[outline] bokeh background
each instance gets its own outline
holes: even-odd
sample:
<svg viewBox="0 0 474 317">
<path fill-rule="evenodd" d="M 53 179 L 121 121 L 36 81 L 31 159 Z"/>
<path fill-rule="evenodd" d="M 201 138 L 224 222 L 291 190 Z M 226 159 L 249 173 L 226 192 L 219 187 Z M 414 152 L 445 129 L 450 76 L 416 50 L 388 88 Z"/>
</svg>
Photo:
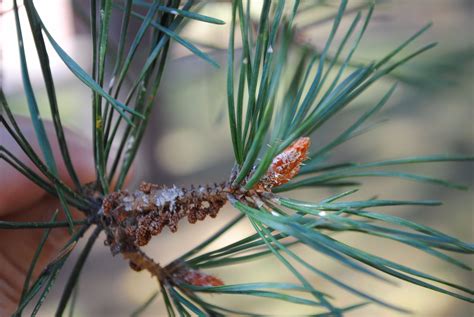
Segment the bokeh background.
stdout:
<svg viewBox="0 0 474 317">
<path fill-rule="evenodd" d="M 345 114 L 338 116 L 313 136 L 314 147 L 322 144 L 382 95 L 384 89 L 398 79 L 401 83 L 386 108 L 375 120 L 390 118 L 375 130 L 349 142 L 336 153 L 335 160 L 373 161 L 380 159 L 440 153 L 474 154 L 474 21 L 474 0 L 398 0 L 384 1 L 378 6 L 356 59 L 367 61 L 386 53 L 429 21 L 434 21 L 434 27 L 412 47 L 433 41 L 439 41 L 438 47 L 400 69 L 394 77 L 385 80 L 353 103 Z M 142 180 L 168 184 L 197 184 L 226 179 L 233 162 L 226 112 L 225 67 L 214 69 L 178 45 L 173 43 L 170 59 L 136 167 L 134 186 Z M 471 188 L 467 192 L 393 179 L 369 179 L 355 198 L 367 198 L 375 194 L 388 199 L 439 199 L 445 201 L 443 206 L 434 208 L 410 207 L 384 208 L 383 211 L 426 224 L 467 241 L 473 241 L 474 175 L 472 163 L 433 163 L 404 169 L 468 184 Z M 157 289 L 156 282 L 146 273 L 136 273 L 119 257 L 113 258 L 107 248 L 97 243 L 81 277 L 76 316 L 127 316 Z M 315 257 L 314 252 L 311 261 L 338 278 L 413 310 L 415 316 L 465 317 L 474 315 L 473 305 L 400 281 L 398 286 L 383 284 L 348 270 L 322 256 Z M 79 13 L 88 8 L 85 1 L 51 0 L 37 3 L 40 13 L 58 42 L 86 69 L 90 69 L 91 45 L 86 24 Z M 385 240 L 353 234 L 341 234 L 338 238 L 377 254 L 471 287 L 474 283 L 473 275 L 446 264 L 434 258 Z M 63 120 L 69 128 L 91 139 L 90 106 L 91 94 L 66 68 L 59 60 L 51 55 Z M 0 27 L 1 63 L 1 84 L 14 111 L 19 114 L 27 114 L 26 101 L 22 92 L 15 32 L 11 0 L 3 0 Z M 175 235 L 166 230 L 146 248 L 160 263 L 165 264 L 204 239 L 237 213 L 229 207 L 225 207 L 216 219 L 205 221 L 192 226 L 183 223 Z M 212 271 L 230 284 L 244 281 L 293 280 L 292 275 L 275 259 L 268 257 L 258 261 Z M 181 33 L 212 54 L 224 66 L 229 27 L 190 22 Z M 330 15 L 337 7 L 338 1 L 318 1 L 324 4 L 306 12 L 298 22 L 302 28 L 304 41 L 321 49 L 331 23 L 306 24 Z M 310 312 L 304 308 L 273 301 L 252 300 L 243 296 L 210 298 L 227 303 L 229 307 L 252 307 L 264 314 L 289 315 L 303 315 Z M 77 254 L 73 254 L 42 310 L 41 316 L 52 316 L 64 283 Z M 229 3 L 225 1 L 209 1 L 201 12 L 229 22 Z M 337 302 L 341 304 L 355 303 L 357 299 L 314 276 L 315 287 L 337 296 Z M 40 70 L 33 53 L 29 60 L 45 118 L 48 111 Z M 374 305 L 370 305 L 348 316 L 401 316 L 397 313 Z M 317 188 L 291 193 L 295 197 L 318 200 L 336 192 Z M 221 240 L 222 245 L 252 232 L 251 226 L 244 221 Z M 166 313 L 159 299 L 149 307 L 143 316 L 162 316 Z M 26 51 L 34 52 L 31 36 L 25 34 Z M 458 257 L 473 265 L 472 257 Z M 362 1 L 350 1 L 350 7 L 358 6 Z M 350 17 L 342 25 L 350 23 Z M 259 1 L 252 1 L 258 7 Z"/>
</svg>

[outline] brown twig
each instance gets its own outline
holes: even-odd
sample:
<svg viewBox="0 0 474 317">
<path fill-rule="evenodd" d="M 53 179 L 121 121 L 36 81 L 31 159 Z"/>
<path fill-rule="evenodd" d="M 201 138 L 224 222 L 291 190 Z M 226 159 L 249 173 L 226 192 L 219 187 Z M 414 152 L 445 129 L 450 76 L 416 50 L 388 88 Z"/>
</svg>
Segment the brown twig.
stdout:
<svg viewBox="0 0 474 317">
<path fill-rule="evenodd" d="M 138 248 L 133 251 L 123 252 L 122 254 L 124 258 L 130 261 L 130 267 L 136 271 L 146 270 L 150 272 L 152 276 L 157 277 L 159 281 L 163 281 L 166 275 L 160 265 Z"/>
</svg>

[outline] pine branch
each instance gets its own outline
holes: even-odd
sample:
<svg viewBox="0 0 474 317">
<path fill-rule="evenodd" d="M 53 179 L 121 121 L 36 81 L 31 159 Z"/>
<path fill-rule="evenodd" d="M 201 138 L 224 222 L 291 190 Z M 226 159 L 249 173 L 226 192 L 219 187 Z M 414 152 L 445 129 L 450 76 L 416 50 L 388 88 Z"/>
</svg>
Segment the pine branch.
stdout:
<svg viewBox="0 0 474 317">
<path fill-rule="evenodd" d="M 40 171 L 36 173 L 4 146 L 0 146 L 0 157 L 46 191 L 60 199 L 67 221 L 33 222 L 0 222 L 0 229 L 46 229 L 26 279 L 18 314 L 39 294 L 39 298 L 33 309 L 33 316 L 39 311 L 65 262 L 79 240 L 90 226 L 95 227 L 76 263 L 66 285 L 57 309 L 57 316 L 62 315 L 78 282 L 80 274 L 99 233 L 103 230 L 113 255 L 121 254 L 135 271 L 147 270 L 157 281 L 169 315 L 200 315 L 251 314 L 208 303 L 200 297 L 200 293 L 243 295 L 272 299 L 311 307 L 320 316 L 338 316 L 363 306 L 366 302 L 337 308 L 332 296 L 315 287 L 294 263 L 364 300 L 401 312 L 407 310 L 353 287 L 321 270 L 298 255 L 292 246 L 305 245 L 309 250 L 328 257 L 354 271 L 384 282 L 390 282 L 387 275 L 472 303 L 473 290 L 360 249 L 338 239 L 338 232 L 352 232 L 392 240 L 466 270 L 472 270 L 468 265 L 449 255 L 446 251 L 468 254 L 474 253 L 474 246 L 432 228 L 378 211 L 384 206 L 436 206 L 441 202 L 430 200 L 411 201 L 384 199 L 350 200 L 355 189 L 340 193 L 317 202 L 286 198 L 279 193 L 307 186 L 354 186 L 360 184 L 348 179 L 372 176 L 396 177 L 461 189 L 466 187 L 442 179 L 403 172 L 369 169 L 395 165 L 456 161 L 474 161 L 472 156 L 433 155 L 360 163 L 356 162 L 328 163 L 327 159 L 334 149 L 367 130 L 364 124 L 384 106 L 394 92 L 395 85 L 384 94 L 381 99 L 338 136 L 309 154 L 311 136 L 374 84 L 414 58 L 434 47 L 435 43 L 425 45 L 399 58 L 406 48 L 429 28 L 428 24 L 384 56 L 370 64 L 361 64 L 352 60 L 366 31 L 374 9 L 372 4 L 346 9 L 349 1 L 342 1 L 335 14 L 312 24 L 334 22 L 322 50 L 294 50 L 300 43 L 300 31 L 294 25 L 300 2 L 296 0 L 290 8 L 284 1 L 263 1 L 257 24 L 252 19 L 250 5 L 239 1 L 232 1 L 229 46 L 227 57 L 227 95 L 229 123 L 235 163 L 228 180 L 221 183 L 186 188 L 144 183 L 135 191 L 122 190 L 144 134 L 165 68 L 171 41 L 176 42 L 188 49 L 196 56 L 216 66 L 212 57 L 179 34 L 184 24 L 191 20 L 221 25 L 223 21 L 191 11 L 195 2 L 172 1 L 164 5 L 160 2 L 126 1 L 121 6 L 108 0 L 91 2 L 92 74 L 88 73 L 65 52 L 46 27 L 31 0 L 26 0 L 25 7 L 38 54 L 62 158 L 76 188 L 70 188 L 60 179 L 29 75 L 17 3 L 14 1 L 15 23 L 25 92 L 43 160 L 20 130 L 2 91 L 0 120 L 7 131 Z M 44 35 L 64 64 L 92 91 L 94 155 L 97 180 L 92 184 L 81 184 L 72 164 L 61 121 Z M 219 230 L 208 239 L 163 267 L 141 249 L 167 226 L 174 233 L 181 219 L 187 218 L 190 223 L 216 216 L 227 201 L 242 214 Z M 256 260 L 272 254 L 297 280 L 299 284 L 270 282 L 229 284 L 206 269 L 234 265 Z M 31 286 L 31 275 L 51 229 L 68 226 L 73 233 L 72 237 Z M 256 233 L 214 250 L 208 250 L 211 243 L 219 239 L 244 217 L 249 220 Z M 110 23 L 114 11 L 122 17 L 121 33 L 117 47 L 110 46 Z M 68 205 L 78 208 L 87 216 L 84 221 L 72 221 Z M 139 58 L 139 50 L 147 50 L 136 76 L 131 76 L 131 67 Z M 136 34 L 128 34 L 132 17 L 142 21 Z M 347 29 L 342 31 L 345 15 L 358 11 Z M 158 296 L 156 291 L 133 315 L 138 315 Z M 116 56 L 113 69 L 109 71 L 107 61 L 113 48 Z M 294 54 L 298 55 L 295 68 L 286 62 Z M 242 43 L 241 57 L 235 53 L 238 38 Z M 112 157 L 112 145 L 118 142 L 119 151 Z M 138 5 L 146 10 L 144 15 L 135 12 Z M 131 77 L 131 87 L 125 87 L 126 76 Z M 368 7 L 365 19 L 360 9 Z M 111 182 L 118 175 L 118 183 Z"/>
</svg>

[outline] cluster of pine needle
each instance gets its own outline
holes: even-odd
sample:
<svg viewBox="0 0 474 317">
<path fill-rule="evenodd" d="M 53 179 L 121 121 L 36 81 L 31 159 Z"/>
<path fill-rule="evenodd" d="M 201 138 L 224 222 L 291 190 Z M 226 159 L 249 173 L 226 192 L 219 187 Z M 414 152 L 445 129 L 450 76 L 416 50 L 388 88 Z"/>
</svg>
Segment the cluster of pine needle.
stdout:
<svg viewBox="0 0 474 317">
<path fill-rule="evenodd" d="M 385 168 L 420 163 L 454 161 L 472 161 L 473 157 L 438 155 L 401 158 L 381 161 L 331 163 L 332 150 L 367 130 L 367 121 L 385 105 L 395 89 L 395 84 L 331 141 L 321 147 L 310 147 L 310 138 L 317 138 L 319 129 L 382 78 L 390 76 L 392 71 L 437 45 L 433 43 L 414 49 L 408 47 L 431 26 L 426 26 L 382 57 L 370 63 L 362 64 L 353 60 L 373 13 L 374 5 L 368 2 L 350 9 L 352 16 L 346 16 L 348 1 L 342 0 L 331 19 L 332 27 L 321 50 L 300 43 L 295 19 L 312 5 L 301 1 L 263 0 L 256 20 L 249 4 L 236 0 L 227 4 L 231 17 L 227 64 L 227 92 L 228 118 L 236 165 L 229 167 L 229 178 L 219 183 L 186 188 L 144 183 L 136 190 L 124 190 L 124 182 L 139 149 L 167 63 L 171 42 L 183 46 L 213 66 L 219 65 L 212 57 L 178 33 L 191 20 L 220 25 L 224 21 L 197 13 L 206 3 L 198 1 L 91 0 L 89 17 L 92 42 L 92 73 L 86 72 L 57 42 L 36 10 L 33 0 L 24 0 L 22 8 L 14 1 L 14 11 L 25 96 L 41 150 L 38 154 L 21 131 L 5 97 L 1 91 L 1 122 L 38 170 L 31 170 L 7 148 L 1 146 L 0 157 L 47 192 L 59 198 L 67 222 L 29 223 L 0 222 L 0 230 L 20 228 L 44 228 L 45 232 L 32 263 L 33 268 L 50 231 L 57 227 L 70 227 L 69 241 L 35 281 L 27 285 L 15 314 L 19 315 L 31 304 L 34 316 L 39 310 L 71 252 L 81 252 L 58 302 L 57 315 L 62 315 L 73 295 L 83 266 L 100 233 L 104 231 L 113 254 L 121 254 L 136 271 L 147 270 L 157 281 L 159 290 L 136 311 L 136 316 L 160 295 L 170 316 L 252 314 L 244 309 L 237 311 L 209 301 L 205 294 L 236 294 L 274 299 L 312 307 L 315 316 L 342 316 L 345 312 L 373 303 L 398 311 L 407 311 L 381 297 L 363 291 L 327 273 L 301 255 L 294 246 L 303 245 L 317 257 L 329 257 L 354 272 L 383 281 L 389 276 L 473 303 L 473 290 L 350 245 L 338 239 L 338 232 L 352 232 L 396 241 L 464 269 L 471 269 L 447 252 L 473 254 L 474 246 L 432 228 L 380 211 L 383 206 L 438 206 L 438 201 L 426 200 L 406 201 L 383 199 L 353 200 L 351 196 L 361 185 L 357 180 L 362 177 L 392 177 L 456 188 L 463 187 L 441 179 Z M 72 164 L 64 134 L 48 54 L 57 54 L 69 69 L 92 93 L 93 148 L 97 178 L 93 184 L 80 184 Z M 228 202 L 241 214 L 204 241 L 167 265 L 159 265 L 140 248 L 166 227 L 175 232 L 180 219 L 185 218 L 192 223 L 216 214 Z M 212 269 L 256 260 L 271 254 L 295 277 L 296 283 L 271 282 L 228 284 L 225 277 L 214 276 Z M 27 30 L 18 17 L 26 13 L 41 67 L 57 138 L 61 148 L 61 157 L 54 158 L 29 74 L 22 33 Z M 340 308 L 334 304 L 334 298 L 309 280 L 310 276 L 302 274 L 302 269 L 356 296 L 362 301 Z M 284 193 L 304 187 L 345 187 L 337 194 L 320 201 L 302 201 L 289 198 Z M 244 218 L 256 232 L 215 250 L 208 247 Z M 112 15 L 121 18 L 120 38 L 115 48 L 110 43 Z M 68 186 L 58 178 L 57 167 L 60 158 L 64 161 L 75 187 Z M 92 232 L 82 250 L 74 250 L 77 242 L 91 228 Z M 70 206 L 81 210 L 86 218 L 81 221 L 72 220 Z M 129 27 L 132 18 L 141 22 L 139 29 L 132 32 Z M 342 19 L 352 19 L 348 28 L 342 30 Z M 111 151 L 112 144 L 117 144 L 118 152 Z M 138 72 L 131 72 L 132 62 Z M 236 38 L 242 47 L 236 49 Z M 298 60 L 289 64 L 290 57 Z"/>
</svg>

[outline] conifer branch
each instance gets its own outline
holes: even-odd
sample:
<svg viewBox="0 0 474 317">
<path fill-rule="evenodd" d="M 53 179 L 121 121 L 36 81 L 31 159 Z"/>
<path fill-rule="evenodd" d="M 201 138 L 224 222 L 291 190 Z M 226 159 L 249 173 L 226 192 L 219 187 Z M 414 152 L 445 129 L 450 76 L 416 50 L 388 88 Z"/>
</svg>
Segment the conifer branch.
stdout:
<svg viewBox="0 0 474 317">
<path fill-rule="evenodd" d="M 456 161 L 474 161 L 472 156 L 430 155 L 364 163 L 355 162 L 327 163 L 332 150 L 366 131 L 365 122 L 383 107 L 396 89 L 393 85 L 372 108 L 364 113 L 340 135 L 321 148 L 309 152 L 311 135 L 375 83 L 402 65 L 435 46 L 431 43 L 399 58 L 400 53 L 429 28 L 428 24 L 383 57 L 366 66 L 352 60 L 372 16 L 374 5 L 369 4 L 348 8 L 348 0 L 342 0 L 333 16 L 307 25 L 334 21 L 322 51 L 307 47 L 298 57 L 294 69 L 287 62 L 295 54 L 294 46 L 306 46 L 301 41 L 301 30 L 295 27 L 300 1 L 294 1 L 291 8 L 283 1 L 263 0 L 258 23 L 252 21 L 251 7 L 240 1 L 232 1 L 227 69 L 227 108 L 235 163 L 228 180 L 215 184 L 182 187 L 143 183 L 134 191 L 122 190 L 144 134 L 165 68 L 171 42 L 176 42 L 189 50 L 196 56 L 216 66 L 212 57 L 179 34 L 185 22 L 192 20 L 220 25 L 225 22 L 190 10 L 203 6 L 192 1 L 166 3 L 125 0 L 123 4 L 116 4 L 111 0 L 91 1 L 90 23 L 93 52 L 92 75 L 83 69 L 64 50 L 44 24 L 32 0 L 25 0 L 25 9 L 40 61 L 62 159 L 75 186 L 70 188 L 60 177 L 29 76 L 17 1 L 13 3 L 25 92 L 42 156 L 38 154 L 20 129 L 1 89 L 0 123 L 38 169 L 32 169 L 1 144 L 0 157 L 47 192 L 59 198 L 68 221 L 54 222 L 16 222 L 0 221 L 0 229 L 46 229 L 27 278 L 17 313 L 21 313 L 32 299 L 40 294 L 32 314 L 37 313 L 49 292 L 59 271 L 79 240 L 90 226 L 95 227 L 68 280 L 56 313 L 62 315 L 93 245 L 102 230 L 113 255 L 121 254 L 135 271 L 147 271 L 157 280 L 169 315 L 202 315 L 249 314 L 210 303 L 200 297 L 201 293 L 244 295 L 269 298 L 312 307 L 324 315 L 339 316 L 366 303 L 335 307 L 332 296 L 316 288 L 293 263 L 298 263 L 309 271 L 364 300 L 401 312 L 406 310 L 362 291 L 330 275 L 298 255 L 291 247 L 299 244 L 328 257 L 356 272 L 386 282 L 388 275 L 472 303 L 474 290 L 357 248 L 338 239 L 337 232 L 352 232 L 391 240 L 403 244 L 465 270 L 471 270 L 470 266 L 451 256 L 446 251 L 473 255 L 474 246 L 432 228 L 378 211 L 385 206 L 436 206 L 441 202 L 430 200 L 411 201 L 383 199 L 350 200 L 357 189 L 345 191 L 317 202 L 298 200 L 282 196 L 282 192 L 309 186 L 359 186 L 359 182 L 346 179 L 370 176 L 396 177 L 460 189 L 465 187 L 442 179 L 395 171 L 370 170 L 379 167 L 417 163 Z M 94 149 L 96 181 L 89 184 L 80 184 L 65 137 L 46 47 L 47 43 L 77 78 L 90 88 L 92 94 Z M 227 202 L 240 212 L 240 216 L 218 231 L 210 238 L 163 267 L 141 249 L 166 227 L 176 233 L 180 219 L 186 218 L 190 223 L 216 216 Z M 256 260 L 271 254 L 297 279 L 299 284 L 270 282 L 227 284 L 225 279 L 204 270 Z M 80 225 L 66 245 L 30 287 L 30 278 L 51 229 L 62 227 L 75 228 Z M 208 250 L 210 245 L 244 217 L 249 220 L 256 233 L 219 248 Z M 113 48 L 109 37 L 111 20 L 114 13 L 122 16 L 122 27 L 112 75 L 108 78 L 107 61 Z M 128 46 L 129 23 L 133 17 L 142 23 Z M 349 28 L 340 36 L 345 14 L 358 11 Z M 84 213 L 86 219 L 74 222 L 67 206 L 76 207 Z M 148 51 L 141 65 L 137 53 L 144 45 Z M 239 36 L 242 43 L 242 54 L 236 54 L 235 46 Z M 158 294 L 154 293 L 137 312 L 143 311 Z M 132 77 L 128 93 L 123 88 L 127 76 Z M 139 73 L 132 76 L 131 65 L 139 64 Z M 113 158 L 112 147 L 119 140 L 120 147 Z M 344 51 L 351 40 L 352 45 L 344 58 Z M 137 6 L 147 13 L 137 13 Z M 360 9 L 366 9 L 365 19 Z M 112 181 L 118 173 L 118 183 Z M 301 297 L 300 292 L 313 298 Z"/>
</svg>

